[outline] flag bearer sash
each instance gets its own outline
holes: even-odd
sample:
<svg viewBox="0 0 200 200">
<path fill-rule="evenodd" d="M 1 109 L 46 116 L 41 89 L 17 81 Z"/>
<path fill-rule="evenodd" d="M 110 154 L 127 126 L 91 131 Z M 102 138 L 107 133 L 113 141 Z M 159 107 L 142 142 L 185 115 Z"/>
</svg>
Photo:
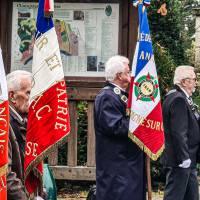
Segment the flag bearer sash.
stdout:
<svg viewBox="0 0 200 200">
<path fill-rule="evenodd" d="M 156 160 L 162 152 L 164 147 L 164 136 L 162 114 L 160 98 L 160 94 L 158 80 L 154 58 L 152 43 L 149 27 L 146 9 L 144 3 L 138 3 L 139 27 L 138 39 L 132 65 L 132 70 L 130 90 L 129 92 L 128 107 L 130 110 L 129 137 L 148 155 L 151 159 Z"/>
<path fill-rule="evenodd" d="M 7 166 L 8 160 L 8 140 L 9 122 L 9 112 L 8 95 L 6 79 L 3 62 L 1 47 L 0 48 L 0 199 L 5 200 L 7 199 L 6 179 Z"/>
<path fill-rule="evenodd" d="M 30 105 L 29 109 L 27 131 L 25 153 L 25 161 L 24 165 L 25 173 L 25 186 L 28 193 L 33 196 L 34 193 L 38 191 L 42 184 L 41 184 L 43 172 L 42 160 L 52 152 L 57 147 L 65 142 L 70 130 L 70 123 L 67 97 L 62 64 L 58 42 L 52 18 L 44 18 L 44 6 L 45 0 L 39 0 L 38 14 L 37 18 L 36 31 L 33 55 L 33 60 L 32 71 L 34 80 L 34 84 L 30 96 Z"/>
</svg>

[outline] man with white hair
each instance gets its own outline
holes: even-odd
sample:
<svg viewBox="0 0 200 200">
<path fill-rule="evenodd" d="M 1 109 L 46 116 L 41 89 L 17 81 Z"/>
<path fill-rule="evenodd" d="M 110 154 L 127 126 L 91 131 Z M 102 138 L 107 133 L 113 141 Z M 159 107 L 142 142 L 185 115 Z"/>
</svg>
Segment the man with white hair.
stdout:
<svg viewBox="0 0 200 200">
<path fill-rule="evenodd" d="M 106 86 L 100 91 L 95 100 L 94 113 L 95 130 L 96 140 L 96 200 L 132 200 L 130 199 L 139 200 L 145 200 L 145 190 L 144 157 L 143 153 L 128 137 L 129 118 L 126 114 L 127 93 L 126 92 L 130 82 L 130 77 L 129 60 L 125 57 L 117 55 L 110 58 L 106 63 L 105 70 L 106 78 L 108 82 Z"/>
<path fill-rule="evenodd" d="M 196 169 L 197 157 L 197 152 L 199 147 L 200 141 L 199 114 L 194 103 L 193 102 L 191 97 L 196 88 L 197 84 L 196 74 L 195 76 L 194 68 L 190 66 L 180 66 L 175 69 L 174 82 L 175 88 L 169 92 L 165 97 L 163 104 L 163 118 L 164 122 L 165 142 L 165 149 L 163 154 L 161 158 L 161 162 L 166 170 L 166 183 L 165 187 L 164 200 L 198 200 L 199 198 L 197 175 Z"/>
<path fill-rule="evenodd" d="M 29 97 L 31 89 L 32 83 L 32 76 L 29 72 L 21 70 L 16 70 L 7 75 L 8 96 L 10 109 L 10 119 L 9 142 L 9 172 L 7 176 L 7 187 L 8 193 L 7 191 L 8 200 L 25 200 L 27 199 L 24 188 L 24 170 L 23 170 L 25 147 L 26 131 L 26 127 L 27 117 L 29 105 Z"/>
</svg>

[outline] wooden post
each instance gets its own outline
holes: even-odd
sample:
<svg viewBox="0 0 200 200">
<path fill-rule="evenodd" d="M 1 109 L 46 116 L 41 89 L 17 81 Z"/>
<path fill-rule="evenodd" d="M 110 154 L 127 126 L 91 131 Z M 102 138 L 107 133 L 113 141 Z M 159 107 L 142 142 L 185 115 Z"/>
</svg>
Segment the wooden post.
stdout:
<svg viewBox="0 0 200 200">
<path fill-rule="evenodd" d="M 77 166 L 77 134 L 78 126 L 77 117 L 78 119 L 77 112 L 77 106 L 76 101 L 73 101 L 69 102 L 70 117 L 71 129 L 70 133 L 68 137 L 68 163 L 67 161 L 68 166 L 73 167 Z"/>
<path fill-rule="evenodd" d="M 148 196 L 148 200 L 152 200 L 152 192 L 151 179 L 151 175 L 150 164 L 150 160 L 149 156 L 146 156 L 146 163 L 147 177 L 147 182 Z"/>
<path fill-rule="evenodd" d="M 11 9 L 12 5 L 12 1 L 6 0 L 8 1 L 2 0 L 0 0 L 0 41 L 2 50 L 2 54 L 4 63 L 4 66 L 6 74 L 10 71 L 10 65 L 11 59 L 10 55 L 11 43 L 11 38 L 12 20 L 12 16 L 10 11 L 13 9 Z"/>
<path fill-rule="evenodd" d="M 94 103 L 89 101 L 88 104 L 88 127 L 87 144 L 87 166 L 90 167 L 94 167 L 95 165 L 95 142 L 94 125 L 94 115 L 93 117 L 94 111 L 93 113 L 94 107 Z"/>
<path fill-rule="evenodd" d="M 54 152 L 51 153 L 48 157 L 48 161 L 49 165 L 54 166 L 58 165 L 58 148 L 56 148 Z"/>
</svg>

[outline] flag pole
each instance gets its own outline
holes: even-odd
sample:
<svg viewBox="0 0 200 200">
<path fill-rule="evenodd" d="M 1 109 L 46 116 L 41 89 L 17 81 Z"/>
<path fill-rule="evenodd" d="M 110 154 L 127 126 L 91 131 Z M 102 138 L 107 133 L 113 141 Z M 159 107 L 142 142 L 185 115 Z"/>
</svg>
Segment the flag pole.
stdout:
<svg viewBox="0 0 200 200">
<path fill-rule="evenodd" d="M 151 177 L 151 169 L 150 158 L 147 154 L 146 157 L 146 167 L 147 183 L 147 188 L 148 200 L 152 200 L 152 192 Z M 133 6 L 137 7 L 138 5 L 138 3 L 142 3 L 144 1 L 142 0 L 138 0 L 137 2 L 136 0 L 134 4 L 133 2 Z M 127 108 L 127 114 L 129 117 L 131 113 L 131 105 L 129 105 L 130 108 Z M 138 39 L 139 41 L 139 37 L 140 29 L 138 25 L 138 27 Z M 142 12 L 146 11 L 145 10 L 145 6 L 143 4 L 143 8 Z"/>
<path fill-rule="evenodd" d="M 148 192 L 147 190 L 148 194 L 148 200 L 152 200 L 152 192 L 151 177 L 151 169 L 150 171 L 151 167 L 150 162 L 150 157 L 148 156 L 146 156 L 146 166 L 147 180 L 147 188 Z"/>
<path fill-rule="evenodd" d="M 151 176 L 151 161 L 149 156 L 147 154 L 146 159 L 146 166 L 147 180 L 147 186 L 148 200 L 152 200 L 152 191 Z M 145 6 L 143 6 L 143 13 L 145 9 Z"/>
<path fill-rule="evenodd" d="M 147 180 L 147 186 L 148 200 L 152 200 L 152 191 L 151 176 L 151 161 L 149 156 L 147 154 L 146 159 L 146 166 Z M 143 13 L 145 9 L 145 6 L 143 6 Z"/>
</svg>

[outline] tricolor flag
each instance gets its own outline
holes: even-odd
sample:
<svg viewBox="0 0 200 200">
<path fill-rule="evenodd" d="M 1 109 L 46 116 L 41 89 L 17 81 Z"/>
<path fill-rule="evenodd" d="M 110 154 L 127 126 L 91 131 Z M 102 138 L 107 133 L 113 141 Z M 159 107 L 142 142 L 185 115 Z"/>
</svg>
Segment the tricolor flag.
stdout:
<svg viewBox="0 0 200 200">
<path fill-rule="evenodd" d="M 138 3 L 139 26 L 138 41 L 136 47 L 135 53 L 132 66 L 132 70 L 130 90 L 129 94 L 128 107 L 130 110 L 129 137 L 152 159 L 155 160 L 159 157 L 162 152 L 164 148 L 164 135 L 160 95 L 158 80 L 154 58 L 150 33 L 147 15 L 146 9 L 143 3 Z"/>
<path fill-rule="evenodd" d="M 45 0 L 44 5 L 44 13 L 45 17 L 49 17 L 48 18 L 52 17 L 54 10 L 54 0 Z"/>
<path fill-rule="evenodd" d="M 9 110 L 8 95 L 6 78 L 4 68 L 2 55 L 1 46 L 0 49 L 0 199 L 5 200 L 7 199 L 6 179 L 7 166 L 8 160 L 8 141 L 9 123 Z"/>
<path fill-rule="evenodd" d="M 149 6 L 150 5 L 150 1 L 152 0 L 133 0 L 133 5 L 136 6 L 140 3 L 142 3 L 142 1 L 145 6 Z"/>
<path fill-rule="evenodd" d="M 70 131 L 70 122 L 67 96 L 63 70 L 59 47 L 57 37 L 52 18 L 44 18 L 44 4 L 45 0 L 39 0 L 38 14 L 37 19 L 35 41 L 33 55 L 33 64 L 32 69 L 34 84 L 30 96 L 30 104 L 28 116 L 27 134 L 26 138 L 25 157 L 24 167 L 25 173 L 25 185 L 27 192 L 31 195 L 39 190 L 38 188 L 41 187 L 41 182 L 43 173 L 42 160 L 52 152 L 57 146 L 62 144 L 65 142 Z"/>
</svg>

